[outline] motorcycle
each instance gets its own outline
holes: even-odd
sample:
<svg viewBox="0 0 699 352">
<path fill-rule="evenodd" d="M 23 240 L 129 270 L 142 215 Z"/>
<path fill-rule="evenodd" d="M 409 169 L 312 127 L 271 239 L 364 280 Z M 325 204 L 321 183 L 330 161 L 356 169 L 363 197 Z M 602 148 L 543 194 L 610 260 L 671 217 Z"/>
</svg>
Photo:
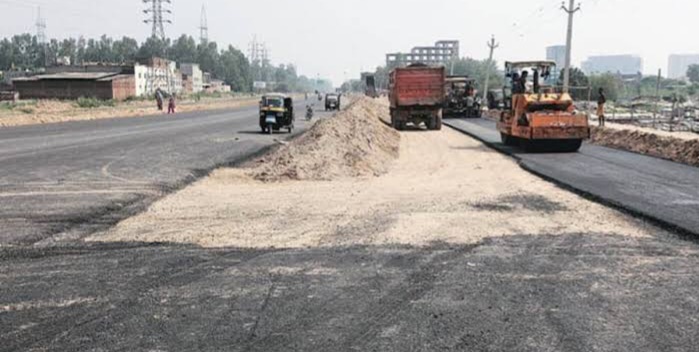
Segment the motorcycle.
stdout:
<svg viewBox="0 0 699 352">
<path fill-rule="evenodd" d="M 306 120 L 308 121 L 312 120 L 314 114 L 313 109 L 311 106 L 307 106 L 306 116 Z"/>
</svg>

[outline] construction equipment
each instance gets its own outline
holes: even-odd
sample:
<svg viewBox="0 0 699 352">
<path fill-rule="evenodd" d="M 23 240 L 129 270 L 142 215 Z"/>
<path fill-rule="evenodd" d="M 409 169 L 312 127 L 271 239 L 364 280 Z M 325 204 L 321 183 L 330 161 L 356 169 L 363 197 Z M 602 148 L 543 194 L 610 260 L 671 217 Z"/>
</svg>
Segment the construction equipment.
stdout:
<svg viewBox="0 0 699 352">
<path fill-rule="evenodd" d="M 466 76 L 447 76 L 446 81 L 445 92 L 446 96 L 443 113 L 444 118 L 457 117 L 463 117 L 468 118 L 481 117 L 481 99 L 477 96 L 475 87 L 474 89 L 475 80 Z"/>
<path fill-rule="evenodd" d="M 528 151 L 573 152 L 579 150 L 584 140 L 590 138 L 590 128 L 587 114 L 577 111 L 572 98 L 568 93 L 558 92 L 555 86 L 547 84 L 552 72 L 555 67 L 555 63 L 550 61 L 532 61 L 528 62 L 506 62 L 506 80 L 512 85 L 503 89 L 505 105 L 497 126 L 503 143 L 507 145 L 521 145 Z M 532 77 L 531 81 L 526 77 Z"/>
<path fill-rule="evenodd" d="M 404 130 L 409 122 L 417 127 L 423 122 L 429 130 L 441 130 L 442 124 L 442 108 L 445 97 L 445 86 L 446 76 L 444 67 L 431 67 L 421 64 L 414 64 L 404 68 L 396 68 L 390 73 L 389 92 L 391 123 L 396 130 Z"/>
</svg>

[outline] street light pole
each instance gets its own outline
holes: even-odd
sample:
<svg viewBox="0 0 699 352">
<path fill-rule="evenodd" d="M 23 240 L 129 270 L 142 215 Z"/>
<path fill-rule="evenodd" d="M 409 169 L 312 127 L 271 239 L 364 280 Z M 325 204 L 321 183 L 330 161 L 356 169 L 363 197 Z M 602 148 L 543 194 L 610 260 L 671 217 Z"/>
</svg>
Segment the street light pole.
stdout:
<svg viewBox="0 0 699 352">
<path fill-rule="evenodd" d="M 489 87 L 490 73 L 491 73 L 490 69 L 493 61 L 494 51 L 495 49 L 499 47 L 499 44 L 495 42 L 495 38 L 496 37 L 492 36 L 491 41 L 487 44 L 490 49 L 489 59 L 488 59 L 486 71 L 486 76 L 484 88 L 483 93 L 483 100 L 484 102 L 487 98 L 488 91 Z"/>
<path fill-rule="evenodd" d="M 575 0 L 570 0 L 569 7 L 565 8 L 565 3 L 562 4 L 562 9 L 569 15 L 568 22 L 567 36 L 566 53 L 566 65 L 564 71 L 564 85 L 563 89 L 564 93 L 568 93 L 570 86 L 570 73 L 572 57 L 572 46 L 573 28 L 573 24 L 574 14 L 580 10 L 580 4 L 576 8 Z"/>
</svg>

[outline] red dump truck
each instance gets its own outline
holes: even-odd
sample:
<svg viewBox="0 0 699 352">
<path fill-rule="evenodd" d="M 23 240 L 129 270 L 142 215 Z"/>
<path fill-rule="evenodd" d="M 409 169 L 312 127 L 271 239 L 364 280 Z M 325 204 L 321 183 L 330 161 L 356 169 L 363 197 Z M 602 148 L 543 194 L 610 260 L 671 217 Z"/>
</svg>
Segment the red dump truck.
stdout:
<svg viewBox="0 0 699 352">
<path fill-rule="evenodd" d="M 391 122 L 393 127 L 398 130 L 403 130 L 409 122 L 418 127 L 423 122 L 429 130 L 441 130 L 442 124 L 442 108 L 445 97 L 445 89 L 446 75 L 444 67 L 430 67 L 423 65 L 412 65 L 405 68 L 395 68 L 390 75 L 390 91 L 389 96 L 390 102 Z"/>
</svg>

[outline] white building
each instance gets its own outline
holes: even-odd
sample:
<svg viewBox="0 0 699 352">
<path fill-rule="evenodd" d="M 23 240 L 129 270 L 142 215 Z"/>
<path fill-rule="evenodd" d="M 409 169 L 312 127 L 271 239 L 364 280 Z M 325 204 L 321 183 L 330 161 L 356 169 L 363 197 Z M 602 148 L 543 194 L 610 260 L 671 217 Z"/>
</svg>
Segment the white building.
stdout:
<svg viewBox="0 0 699 352">
<path fill-rule="evenodd" d="M 183 88 L 185 92 L 190 93 L 198 93 L 204 91 L 204 77 L 203 73 L 200 68 L 199 64 L 188 63 L 184 63 L 180 65 L 180 71 L 182 72 Z"/>
<path fill-rule="evenodd" d="M 582 63 L 582 70 L 587 74 L 603 74 L 608 73 L 626 75 L 633 75 L 643 71 L 643 61 L 641 57 L 634 55 L 610 55 L 608 56 L 592 56 Z"/>
<path fill-rule="evenodd" d="M 566 45 L 556 45 L 554 46 L 550 46 L 546 48 L 546 56 L 547 60 L 555 62 L 558 69 L 561 70 L 565 68 L 566 54 Z"/>
<path fill-rule="evenodd" d="M 668 77 L 672 79 L 682 79 L 686 78 L 688 69 L 690 65 L 699 64 L 699 54 L 690 54 L 686 55 L 670 55 L 669 59 L 668 72 Z"/>
<path fill-rule="evenodd" d="M 144 96 L 153 95 L 158 88 L 165 92 L 170 93 L 179 94 L 183 91 L 182 76 L 181 72 L 177 69 L 174 61 L 154 57 L 140 62 L 134 66 L 134 71 L 136 86 L 136 96 Z"/>
</svg>

